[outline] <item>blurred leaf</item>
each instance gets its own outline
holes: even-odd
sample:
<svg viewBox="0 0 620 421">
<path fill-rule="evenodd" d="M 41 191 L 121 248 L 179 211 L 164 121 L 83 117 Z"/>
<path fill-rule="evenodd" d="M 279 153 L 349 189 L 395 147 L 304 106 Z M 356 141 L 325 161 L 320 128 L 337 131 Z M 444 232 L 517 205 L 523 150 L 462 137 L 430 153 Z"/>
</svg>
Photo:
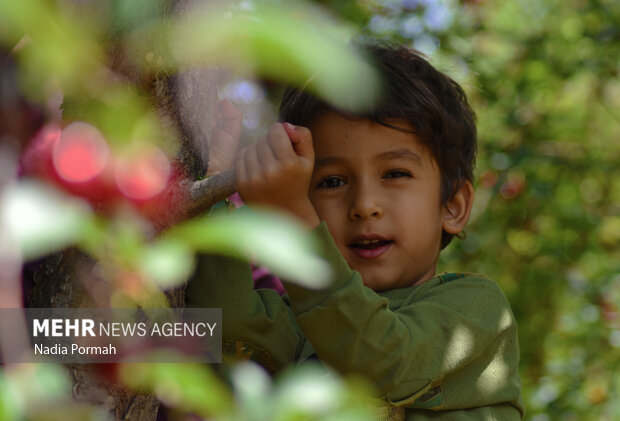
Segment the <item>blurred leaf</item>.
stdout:
<svg viewBox="0 0 620 421">
<path fill-rule="evenodd" d="M 178 23 L 174 40 L 174 49 L 178 62 L 184 67 L 197 61 L 220 63 L 235 67 L 243 72 L 252 70 L 264 76 L 299 85 L 306 85 L 317 94 L 337 106 L 350 110 L 364 110 L 372 106 L 379 93 L 380 81 L 378 75 L 372 66 L 359 51 L 347 43 L 342 29 L 327 16 L 301 2 L 287 2 L 286 7 L 276 2 L 263 1 L 251 3 L 248 9 L 222 12 L 210 8 Z"/>
<path fill-rule="evenodd" d="M 50 363 L 45 363 L 41 364 L 26 364 L 14 365 L 8 370 L 4 372 L 4 387 L 7 393 L 2 395 L 11 401 L 13 406 L 13 412 L 17 407 L 20 413 L 29 413 L 34 412 L 42 408 L 53 406 L 60 402 L 65 402 L 71 399 L 71 385 L 68 375 L 61 366 Z"/>
<path fill-rule="evenodd" d="M 162 289 L 166 289 L 174 287 L 186 281 L 193 271 L 195 265 L 193 255 L 188 247 L 183 242 L 167 240 L 169 241 L 160 241 L 145 247 L 140 258 L 139 265 L 146 276 Z"/>
<path fill-rule="evenodd" d="M 20 417 L 19 406 L 17 403 L 17 399 L 12 395 L 10 387 L 8 380 L 5 376 L 3 370 L 0 370 L 0 419 L 8 421 L 18 420 Z"/>
<path fill-rule="evenodd" d="M 94 75 L 100 71 L 103 55 L 98 36 L 99 25 L 96 20 L 83 19 L 70 13 L 67 8 L 63 8 L 53 2 L 41 0 L 24 0 L 19 2 L 7 1 L 0 2 L 0 25 L 4 27 L 0 35 L 0 42 L 10 49 L 14 47 L 15 40 L 27 36 L 30 41 L 19 51 L 17 56 L 22 64 L 21 81 L 22 88 L 33 97 L 44 101 L 53 89 L 57 89 L 58 82 L 66 94 L 75 91 L 87 91 Z"/>
<path fill-rule="evenodd" d="M 272 380 L 268 373 L 261 367 L 249 361 L 240 363 L 233 368 L 232 375 L 233 388 L 237 402 L 237 411 L 250 415 L 256 420 L 265 420 L 272 419 L 273 413 L 273 406 L 272 397 L 273 391 L 272 384 Z"/>
<path fill-rule="evenodd" d="M 39 257 L 77 242 L 82 238 L 91 220 L 91 212 L 85 203 L 40 183 L 32 180 L 23 180 L 18 183 L 6 189 L 0 203 L 0 212 L 2 224 L 10 238 L 17 243 L 24 255 L 28 259 Z"/>
<path fill-rule="evenodd" d="M 117 25 L 119 32 L 135 28 L 145 24 L 163 16 L 163 12 L 166 0 L 134 0 L 130 1 L 120 0 L 111 0 L 110 5 L 112 12 L 112 16 L 111 20 Z"/>
<path fill-rule="evenodd" d="M 65 95 L 63 106 L 63 118 L 67 121 L 83 120 L 98 128 L 103 134 L 109 144 L 118 150 L 132 141 L 146 141 L 156 144 L 171 154 L 175 153 L 178 145 L 170 140 L 174 138 L 171 131 L 164 129 L 154 112 L 152 106 L 136 87 L 129 84 L 102 80 L 91 82 L 93 90 L 101 91 L 96 97 L 92 97 L 82 92 L 72 95 Z"/>
<path fill-rule="evenodd" d="M 229 216 L 217 216 L 185 222 L 169 231 L 168 235 L 177 240 L 186 242 L 192 248 L 202 252 L 231 254 L 248 253 L 260 263 L 267 266 L 273 273 L 282 278 L 312 288 L 320 288 L 328 284 L 330 272 L 328 264 L 315 254 L 316 248 L 309 236 L 299 224 L 291 218 L 284 215 L 263 211 L 251 211 L 247 209 L 241 209 Z"/>
<path fill-rule="evenodd" d="M 281 380 L 275 397 L 276 413 L 301 414 L 306 414 L 316 416 L 325 416 L 336 411 L 343 400 L 345 391 L 344 386 L 339 380 L 328 373 L 313 366 L 314 367 L 304 367 L 293 372 Z"/>
<path fill-rule="evenodd" d="M 261 367 L 251 362 L 243 362 L 233 368 L 232 377 L 237 404 L 233 420 L 274 421 L 295 420 L 364 421 L 376 420 L 379 412 L 375 404 L 379 401 L 371 398 L 372 394 L 367 383 L 350 379 L 345 379 L 317 364 L 303 364 L 290 369 L 274 380 Z"/>
<path fill-rule="evenodd" d="M 337 420 L 350 420 L 367 421 L 376 420 L 380 410 L 376 406 L 377 400 L 371 398 L 371 390 L 365 382 L 358 382 L 343 379 L 336 373 L 326 371 L 324 367 L 317 364 L 304 364 L 289 371 L 278 380 L 273 399 L 274 410 L 271 419 L 282 420 L 295 420 L 299 419 L 336 421 Z"/>
<path fill-rule="evenodd" d="M 206 365 L 186 363 L 153 363 L 144 363 L 122 364 L 120 372 L 121 378 L 125 384 L 134 389 L 156 394 L 159 399 L 168 405 L 188 412 L 192 412 L 204 417 L 209 417 L 230 412 L 232 407 L 232 398 L 226 388 Z M 157 353 L 152 353 L 153 361 L 157 361 Z"/>
</svg>

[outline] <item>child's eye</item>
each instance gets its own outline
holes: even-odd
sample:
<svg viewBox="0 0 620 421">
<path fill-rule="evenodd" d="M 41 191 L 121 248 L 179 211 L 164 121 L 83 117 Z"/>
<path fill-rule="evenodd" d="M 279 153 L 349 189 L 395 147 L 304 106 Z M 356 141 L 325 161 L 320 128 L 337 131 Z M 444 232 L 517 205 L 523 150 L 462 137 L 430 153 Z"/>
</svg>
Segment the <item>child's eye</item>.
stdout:
<svg viewBox="0 0 620 421">
<path fill-rule="evenodd" d="M 324 188 L 331 189 L 340 187 L 344 185 L 345 183 L 343 178 L 334 176 L 330 176 L 322 179 L 317 186 L 319 188 Z"/>
<path fill-rule="evenodd" d="M 412 174 L 407 171 L 401 170 L 392 170 L 387 172 L 384 176 L 384 178 L 393 178 L 412 177 Z"/>
</svg>

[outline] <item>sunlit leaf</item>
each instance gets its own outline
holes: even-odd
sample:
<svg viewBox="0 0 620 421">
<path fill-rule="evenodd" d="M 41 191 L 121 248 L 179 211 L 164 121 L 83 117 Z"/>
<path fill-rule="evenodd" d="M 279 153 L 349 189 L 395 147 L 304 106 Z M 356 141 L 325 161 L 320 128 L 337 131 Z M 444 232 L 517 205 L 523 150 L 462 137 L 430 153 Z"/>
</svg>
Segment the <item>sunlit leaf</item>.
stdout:
<svg viewBox="0 0 620 421">
<path fill-rule="evenodd" d="M 319 288 L 327 284 L 330 272 L 327 263 L 316 255 L 316 248 L 307 233 L 293 220 L 283 215 L 262 211 L 251 211 L 247 209 L 241 209 L 230 216 L 216 216 L 187 222 L 173 229 L 169 234 L 174 238 L 184 241 L 196 250 L 213 253 L 247 254 L 269 268 L 273 273 L 282 278 L 308 287 Z"/>
<path fill-rule="evenodd" d="M 139 262 L 140 267 L 145 275 L 163 289 L 167 289 L 178 285 L 188 279 L 194 269 L 194 259 L 190 249 L 181 242 L 175 241 L 161 241 L 145 247 Z"/>
<path fill-rule="evenodd" d="M 35 258 L 77 242 L 81 239 L 91 219 L 91 212 L 85 203 L 65 195 L 56 190 L 37 182 L 30 180 L 24 180 L 9 188 L 0 199 L 0 211 L 1 223 L 7 234 L 20 248 L 26 258 Z"/>
<path fill-rule="evenodd" d="M 291 368 L 273 381 L 264 369 L 251 362 L 243 362 L 234 367 L 232 371 L 233 388 L 237 402 L 234 420 L 314 420 L 343 421 L 367 421 L 376 420 L 380 412 L 377 404 L 380 400 L 371 398 L 372 394 L 366 382 L 345 379 L 317 364 L 306 364 Z"/>
<path fill-rule="evenodd" d="M 349 110 L 361 110 L 370 108 L 378 96 L 380 83 L 377 73 L 361 53 L 347 43 L 340 30 L 323 14 L 305 4 L 296 1 L 287 3 L 286 8 L 274 2 L 255 2 L 249 10 L 221 11 L 210 9 L 179 22 L 174 43 L 177 59 L 182 67 L 199 60 L 214 63 L 221 63 L 247 73 L 250 68 L 264 76 L 302 85 L 308 84 L 309 89 L 336 105 Z"/>
<path fill-rule="evenodd" d="M 278 380 L 273 398 L 274 407 L 272 417 L 276 419 L 290 420 L 299 419 L 322 420 L 369 421 L 377 419 L 381 409 L 377 405 L 381 400 L 371 398 L 370 387 L 364 382 L 357 382 L 339 377 L 336 373 L 327 371 L 319 365 L 307 364 L 292 369 Z"/>
<path fill-rule="evenodd" d="M 232 374 L 233 388 L 238 404 L 238 410 L 256 417 L 256 419 L 269 419 L 273 409 L 273 404 L 271 399 L 273 391 L 272 384 L 272 380 L 269 375 L 263 368 L 252 362 L 245 362 L 239 364 L 233 368 Z"/>
<path fill-rule="evenodd" d="M 345 392 L 343 383 L 337 378 L 324 371 L 317 369 L 317 367 L 308 367 L 303 369 L 290 373 L 288 377 L 283 379 L 279 385 L 276 400 L 277 411 L 296 413 L 305 413 L 317 415 L 326 415 L 335 411 L 339 406 Z"/>
</svg>

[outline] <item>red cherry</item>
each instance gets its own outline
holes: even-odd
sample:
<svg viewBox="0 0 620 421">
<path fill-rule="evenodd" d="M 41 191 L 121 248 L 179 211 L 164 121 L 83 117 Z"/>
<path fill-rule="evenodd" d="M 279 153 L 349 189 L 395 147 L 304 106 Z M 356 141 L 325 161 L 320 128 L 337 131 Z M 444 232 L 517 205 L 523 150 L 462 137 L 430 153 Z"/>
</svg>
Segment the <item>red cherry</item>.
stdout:
<svg viewBox="0 0 620 421">
<path fill-rule="evenodd" d="M 20 161 L 20 174 L 34 176 L 53 183 L 69 193 L 87 200 L 95 207 L 96 211 L 105 213 L 113 209 L 120 202 L 130 202 L 142 215 L 155 221 L 161 220 L 169 211 L 171 206 L 181 206 L 179 200 L 185 204 L 185 189 L 178 184 L 184 177 L 181 164 L 170 161 L 163 151 L 154 145 L 143 142 L 133 144 L 120 154 L 115 156 L 101 134 L 95 127 L 83 122 L 74 122 L 62 130 L 56 125 L 45 126 L 32 140 L 22 155 Z"/>
<path fill-rule="evenodd" d="M 117 161 L 115 169 L 115 175 L 116 183 L 120 191 L 128 198 L 133 200 L 142 201 L 152 198 L 162 192 L 167 185 L 171 172 L 171 165 L 169 159 L 161 149 L 149 143 L 138 143 L 131 146 L 120 155 Z"/>
<path fill-rule="evenodd" d="M 116 187 L 113 176 L 111 155 L 107 143 L 96 128 L 84 122 L 76 122 L 69 125 L 62 131 L 58 125 L 45 125 L 32 140 L 20 158 L 20 175 L 33 176 L 52 183 L 71 194 L 83 198 L 96 205 L 113 203 L 121 196 Z"/>
<path fill-rule="evenodd" d="M 42 127 L 28 144 L 20 157 L 20 175 L 35 176 L 44 179 L 54 179 L 56 174 L 53 167 L 52 156 L 52 152 L 54 147 L 60 138 L 61 134 L 61 127 L 55 124 L 50 124 Z"/>
<path fill-rule="evenodd" d="M 56 143 L 53 149 L 53 159 L 54 167 L 59 176 L 64 180 L 72 183 L 88 181 L 100 175 L 104 170 L 108 161 L 109 155 L 109 148 L 104 138 L 95 127 L 83 122 L 74 122 L 65 128 L 62 132 L 60 138 Z"/>
</svg>

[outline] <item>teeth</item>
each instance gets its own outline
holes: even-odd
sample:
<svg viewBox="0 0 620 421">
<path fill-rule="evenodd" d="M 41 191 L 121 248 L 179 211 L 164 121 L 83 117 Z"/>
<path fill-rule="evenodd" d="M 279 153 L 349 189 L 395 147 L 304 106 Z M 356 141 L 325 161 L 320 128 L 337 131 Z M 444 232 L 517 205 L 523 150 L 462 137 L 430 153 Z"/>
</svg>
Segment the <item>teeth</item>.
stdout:
<svg viewBox="0 0 620 421">
<path fill-rule="evenodd" d="M 371 240 L 361 240 L 357 243 L 363 245 L 375 244 L 380 242 L 381 241 L 377 239 L 373 239 Z"/>
</svg>

